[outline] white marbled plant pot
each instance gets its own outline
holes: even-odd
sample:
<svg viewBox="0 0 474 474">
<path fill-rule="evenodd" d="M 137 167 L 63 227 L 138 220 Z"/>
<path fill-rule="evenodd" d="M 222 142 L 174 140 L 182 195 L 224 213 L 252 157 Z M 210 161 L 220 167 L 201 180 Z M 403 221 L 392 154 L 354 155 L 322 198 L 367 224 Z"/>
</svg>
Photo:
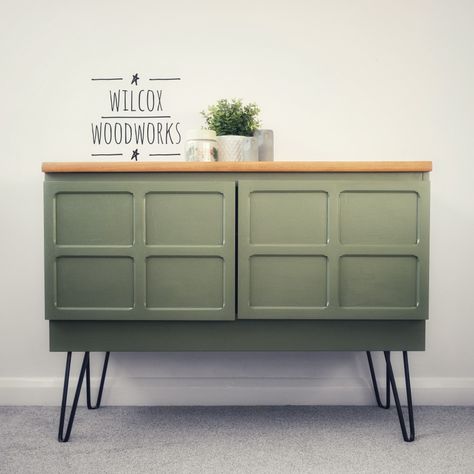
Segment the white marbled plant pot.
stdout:
<svg viewBox="0 0 474 474">
<path fill-rule="evenodd" d="M 258 161 L 258 144 L 256 138 L 252 137 L 229 135 L 224 135 L 216 137 L 219 145 L 219 156 L 218 161 L 237 161 L 241 162 Z"/>
</svg>

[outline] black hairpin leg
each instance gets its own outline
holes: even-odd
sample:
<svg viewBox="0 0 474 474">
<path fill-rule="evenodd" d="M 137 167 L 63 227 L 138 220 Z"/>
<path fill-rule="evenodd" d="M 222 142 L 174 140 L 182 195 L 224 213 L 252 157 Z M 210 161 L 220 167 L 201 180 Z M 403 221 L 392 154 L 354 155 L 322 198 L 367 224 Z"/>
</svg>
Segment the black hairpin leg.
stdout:
<svg viewBox="0 0 474 474">
<path fill-rule="evenodd" d="M 387 366 L 388 374 L 392 388 L 398 416 L 404 441 L 411 442 L 415 440 L 415 431 L 412 399 L 407 351 L 403 351 L 404 372 L 407 397 L 407 404 L 410 432 L 408 436 L 403 412 L 401 406 L 397 388 L 390 359 L 390 351 L 385 351 L 384 353 Z"/>
<path fill-rule="evenodd" d="M 407 351 L 403 351 L 404 370 L 407 399 L 407 404 L 409 423 L 409 435 L 407 431 L 405 420 L 397 388 L 390 357 L 390 351 L 384 351 L 384 355 L 386 364 L 387 390 L 387 401 L 386 405 L 382 405 L 379 394 L 371 357 L 370 352 L 367 353 L 371 375 L 378 406 L 385 408 L 390 408 L 390 398 L 389 393 L 391 388 L 394 398 L 400 425 L 404 441 L 411 442 L 415 440 L 415 431 L 412 399 L 408 359 Z"/>
<path fill-rule="evenodd" d="M 100 384 L 98 394 L 96 405 L 92 407 L 91 400 L 90 375 L 90 356 L 88 356 L 89 362 L 86 368 L 86 391 L 87 405 L 88 409 L 92 409 L 92 410 L 100 408 L 103 391 L 106 375 L 110 353 L 111 352 L 106 352 L 102 372 Z"/>
<path fill-rule="evenodd" d="M 388 367 L 386 374 L 386 403 L 382 404 L 379 391 L 374 369 L 371 355 L 370 351 L 366 351 L 372 381 L 376 400 L 377 404 L 380 408 L 386 409 L 390 409 L 390 381 L 388 375 Z M 389 355 L 390 358 L 390 352 Z"/>
<path fill-rule="evenodd" d="M 58 437 L 58 442 L 66 442 L 69 440 L 80 395 L 82 384 L 88 363 L 88 353 L 85 353 L 82 364 L 74 398 L 70 413 L 65 435 L 64 432 L 64 427 L 67 399 L 69 379 L 71 361 L 72 353 L 68 351 L 67 356 L 64 383 L 60 417 Z"/>
<path fill-rule="evenodd" d="M 91 401 L 90 378 L 90 357 L 89 352 L 85 352 L 82 363 L 75 393 L 65 433 L 64 432 L 65 417 L 66 411 L 69 380 L 72 352 L 68 352 L 67 354 L 63 393 L 61 407 L 59 427 L 58 438 L 58 442 L 67 442 L 70 437 L 79 399 L 84 378 L 86 376 L 86 385 L 87 407 L 90 409 L 96 409 L 100 407 L 110 353 L 106 352 L 96 406 L 92 406 Z"/>
</svg>

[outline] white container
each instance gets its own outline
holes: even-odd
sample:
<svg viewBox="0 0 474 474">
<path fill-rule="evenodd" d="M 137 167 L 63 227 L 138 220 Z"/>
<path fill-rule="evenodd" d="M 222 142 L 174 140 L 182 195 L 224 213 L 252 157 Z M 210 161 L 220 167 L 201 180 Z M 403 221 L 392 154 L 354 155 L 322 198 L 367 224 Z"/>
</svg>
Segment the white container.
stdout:
<svg viewBox="0 0 474 474">
<path fill-rule="evenodd" d="M 258 146 L 258 161 L 274 161 L 274 145 L 273 130 L 265 129 L 260 129 L 255 132 L 254 136 L 257 140 Z"/>
<path fill-rule="evenodd" d="M 215 130 L 195 129 L 187 131 L 185 146 L 185 160 L 192 162 L 198 161 L 201 162 L 214 162 L 218 160 L 219 150 Z"/>
<path fill-rule="evenodd" d="M 239 162 L 258 161 L 258 146 L 256 138 L 252 137 L 232 135 L 223 135 L 217 137 L 220 152 L 219 161 L 237 161 Z"/>
</svg>

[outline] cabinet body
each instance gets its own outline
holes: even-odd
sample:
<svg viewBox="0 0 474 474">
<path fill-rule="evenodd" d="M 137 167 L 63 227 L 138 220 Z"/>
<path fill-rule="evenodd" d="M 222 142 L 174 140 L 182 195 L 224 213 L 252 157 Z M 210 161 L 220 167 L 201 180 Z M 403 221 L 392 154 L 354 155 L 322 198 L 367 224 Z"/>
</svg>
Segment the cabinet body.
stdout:
<svg viewBox="0 0 474 474">
<path fill-rule="evenodd" d="M 109 350 L 114 351 L 197 350 L 423 350 L 428 306 L 429 214 L 429 183 L 427 173 L 190 173 L 162 172 L 156 173 L 46 173 L 45 188 L 45 312 L 50 324 L 51 350 Z"/>
</svg>

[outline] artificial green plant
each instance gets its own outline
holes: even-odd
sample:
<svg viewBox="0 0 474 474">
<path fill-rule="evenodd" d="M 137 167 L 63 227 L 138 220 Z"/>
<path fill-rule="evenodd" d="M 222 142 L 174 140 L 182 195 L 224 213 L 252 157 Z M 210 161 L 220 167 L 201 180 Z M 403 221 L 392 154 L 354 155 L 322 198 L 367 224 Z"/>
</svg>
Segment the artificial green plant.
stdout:
<svg viewBox="0 0 474 474">
<path fill-rule="evenodd" d="M 251 103 L 244 105 L 241 99 L 234 99 L 230 100 L 222 99 L 217 101 L 214 105 L 209 106 L 207 110 L 200 112 L 205 120 L 207 128 L 215 131 L 218 136 L 225 135 L 230 135 L 253 136 L 255 131 L 260 127 L 260 121 L 258 116 L 260 112 L 259 108 L 255 103 Z"/>
</svg>

